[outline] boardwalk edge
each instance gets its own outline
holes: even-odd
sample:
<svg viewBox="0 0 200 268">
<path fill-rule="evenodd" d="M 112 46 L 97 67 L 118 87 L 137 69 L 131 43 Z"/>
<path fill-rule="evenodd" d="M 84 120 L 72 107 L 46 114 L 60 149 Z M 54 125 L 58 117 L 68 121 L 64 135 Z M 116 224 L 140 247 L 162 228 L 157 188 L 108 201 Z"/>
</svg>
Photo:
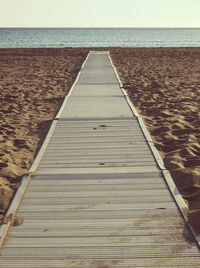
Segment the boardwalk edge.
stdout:
<svg viewBox="0 0 200 268">
<path fill-rule="evenodd" d="M 154 144 L 150 135 L 146 127 L 142 118 L 138 113 L 136 109 L 130 99 L 127 93 L 124 88 L 116 69 L 113 63 L 109 52 L 108 57 L 109 55 L 110 60 L 116 76 L 119 82 L 120 87 L 124 95 L 129 106 L 132 111 L 134 116 L 136 117 L 140 127 L 149 146 L 155 159 L 158 166 L 163 175 L 163 176 L 172 196 L 174 199 L 184 219 L 191 231 L 197 242 L 200 251 L 200 235 L 197 235 L 191 225 L 189 224 L 187 215 L 188 209 L 188 208 L 183 198 L 175 184 L 171 176 L 169 170 L 165 169 L 164 163 L 157 149 Z"/>
<path fill-rule="evenodd" d="M 32 173 L 35 172 L 43 156 L 46 149 L 53 134 L 57 123 L 57 120 L 53 120 L 51 126 L 45 139 L 35 159 L 30 169 L 29 169 L 28 173 Z"/>
<path fill-rule="evenodd" d="M 61 114 L 62 114 L 65 107 L 68 101 L 69 97 L 70 97 L 77 82 L 81 74 L 81 72 L 83 68 L 84 67 L 87 60 L 91 52 L 92 51 L 90 51 L 87 56 L 81 67 L 75 80 L 72 86 L 69 91 L 65 97 L 65 98 L 60 109 L 57 114 L 55 118 L 56 120 L 60 119 Z"/>
<path fill-rule="evenodd" d="M 23 177 L 22 181 L 20 186 L 15 194 L 13 199 L 5 216 L 5 219 L 7 219 L 7 221 L 6 223 L 1 225 L 0 228 L 0 248 L 1 248 L 6 239 L 7 236 L 10 228 L 14 222 L 16 214 L 22 199 L 26 190 L 31 179 L 31 175 L 29 174 Z"/>
</svg>

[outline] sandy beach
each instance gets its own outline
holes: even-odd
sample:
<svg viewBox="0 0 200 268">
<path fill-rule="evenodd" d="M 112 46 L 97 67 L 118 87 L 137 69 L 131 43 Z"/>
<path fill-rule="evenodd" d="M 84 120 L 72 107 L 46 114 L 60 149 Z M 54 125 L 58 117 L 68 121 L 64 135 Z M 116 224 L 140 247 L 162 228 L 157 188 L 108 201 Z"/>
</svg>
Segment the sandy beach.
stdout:
<svg viewBox="0 0 200 268">
<path fill-rule="evenodd" d="M 189 220 L 197 231 L 200 218 L 200 146 L 199 142 L 200 136 L 200 111 L 199 107 L 200 99 L 200 48 L 109 48 L 111 56 L 125 88 L 138 111 L 142 116 L 155 144 L 163 159 L 166 167 L 171 173 L 174 180 L 189 207 Z M 0 156 L 0 221 L 1 221 L 16 190 L 19 186 L 23 175 L 27 173 L 45 137 L 49 127 L 63 100 L 71 86 L 89 50 L 85 48 L 61 48 L 57 49 L 0 49 L 0 97 L 1 101 L 0 112 Z"/>
</svg>

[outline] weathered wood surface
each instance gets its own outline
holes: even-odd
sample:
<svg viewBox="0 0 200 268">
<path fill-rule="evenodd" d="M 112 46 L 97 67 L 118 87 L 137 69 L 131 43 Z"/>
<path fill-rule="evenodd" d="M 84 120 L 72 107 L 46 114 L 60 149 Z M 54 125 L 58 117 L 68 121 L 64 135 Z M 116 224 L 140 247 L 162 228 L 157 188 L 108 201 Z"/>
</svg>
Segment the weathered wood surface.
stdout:
<svg viewBox="0 0 200 268">
<path fill-rule="evenodd" d="M 17 216 L 24 219 L 23 224 L 11 228 L 7 241 L 1 251 L 0 267 L 32 267 L 36 268 L 49 267 L 103 268 L 116 267 L 200 267 L 200 253 L 194 238 L 179 210 L 165 180 L 160 171 L 136 119 L 125 98 L 120 88 L 120 84 L 106 52 L 92 52 L 89 56 L 80 73 L 66 102 L 58 116 L 57 123 L 52 136 L 45 151 L 42 159 L 37 159 L 37 165 L 33 165 L 32 172 L 39 165 L 36 174 L 32 178 L 19 210 Z"/>
</svg>

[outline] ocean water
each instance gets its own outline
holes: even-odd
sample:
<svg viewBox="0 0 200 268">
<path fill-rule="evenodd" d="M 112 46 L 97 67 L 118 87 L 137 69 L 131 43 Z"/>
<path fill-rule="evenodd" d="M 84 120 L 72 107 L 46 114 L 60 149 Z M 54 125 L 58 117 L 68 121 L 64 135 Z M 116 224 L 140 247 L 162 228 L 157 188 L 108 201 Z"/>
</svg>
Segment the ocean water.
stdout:
<svg viewBox="0 0 200 268">
<path fill-rule="evenodd" d="M 52 47 L 200 47 L 200 28 L 0 28 L 0 48 L 11 48 Z"/>
</svg>

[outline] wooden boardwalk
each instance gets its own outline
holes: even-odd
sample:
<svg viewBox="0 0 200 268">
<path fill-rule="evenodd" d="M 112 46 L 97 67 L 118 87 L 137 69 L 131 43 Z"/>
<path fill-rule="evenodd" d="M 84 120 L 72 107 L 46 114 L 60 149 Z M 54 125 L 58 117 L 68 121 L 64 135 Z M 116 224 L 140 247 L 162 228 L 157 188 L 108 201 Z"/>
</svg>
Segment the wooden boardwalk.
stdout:
<svg viewBox="0 0 200 268">
<path fill-rule="evenodd" d="M 53 123 L 48 136 L 30 171 L 32 176 L 16 217 L 25 219 L 23 224 L 11 228 L 6 241 L 0 253 L 0 267 L 6 268 L 29 267 L 40 268 L 44 267 L 95 268 L 130 267 L 200 267 L 200 255 L 198 245 L 192 233 L 188 227 L 175 201 L 181 198 L 175 187 L 172 195 L 172 185 L 168 185 L 163 175 L 166 171 L 162 171 L 159 166 L 160 159 L 156 162 L 151 150 L 151 145 L 147 142 L 136 115 L 128 104 L 125 96 L 120 87 L 120 83 L 107 52 L 91 52 L 81 70 L 56 119 Z"/>
</svg>

